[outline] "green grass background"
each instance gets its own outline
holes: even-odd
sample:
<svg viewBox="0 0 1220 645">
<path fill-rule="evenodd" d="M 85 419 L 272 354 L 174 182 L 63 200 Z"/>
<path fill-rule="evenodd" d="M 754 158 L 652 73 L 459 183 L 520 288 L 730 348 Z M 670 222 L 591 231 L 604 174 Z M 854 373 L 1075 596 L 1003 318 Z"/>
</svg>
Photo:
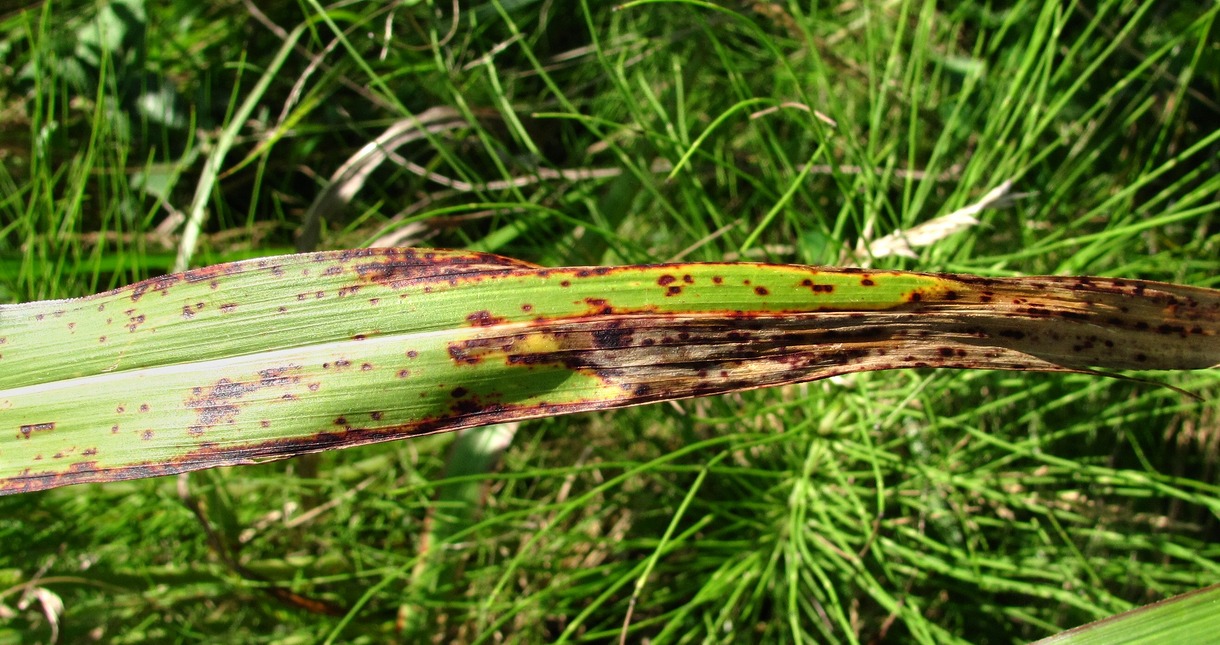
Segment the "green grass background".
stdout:
<svg viewBox="0 0 1220 645">
<path fill-rule="evenodd" d="M 195 265 L 296 250 L 303 219 L 334 173 L 390 127 L 440 108 L 452 125 L 399 147 L 345 203 L 325 209 L 317 249 L 393 243 L 488 250 L 548 265 L 740 259 L 1004 275 L 1052 273 L 1137 277 L 1215 287 L 1220 280 L 1220 47 L 1216 3 L 868 0 L 828 4 L 754 0 L 612 3 L 536 0 L 364 2 L 48 2 L 0 4 L 0 302 L 78 296 L 171 271 L 185 244 Z M 1201 396 L 1201 402 L 1153 385 L 1072 375 L 902 370 L 673 404 L 522 423 L 507 449 L 470 468 L 448 435 L 326 454 L 314 459 L 0 498 L 0 642 L 322 642 L 935 642 L 1020 643 L 1216 581 L 1220 568 L 1220 489 L 1216 483 L 1220 379 L 1215 371 L 1156 377 Z M 856 253 L 870 241 L 967 206 L 1008 179 L 1024 197 L 906 259 Z M 285 600 L 285 590 L 341 609 L 333 616 Z"/>
</svg>

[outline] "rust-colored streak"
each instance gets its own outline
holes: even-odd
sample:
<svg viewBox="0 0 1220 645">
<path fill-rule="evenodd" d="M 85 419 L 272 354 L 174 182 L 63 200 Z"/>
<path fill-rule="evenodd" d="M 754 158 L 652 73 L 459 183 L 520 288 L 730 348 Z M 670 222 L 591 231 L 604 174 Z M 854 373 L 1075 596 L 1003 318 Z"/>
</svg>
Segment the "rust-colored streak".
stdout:
<svg viewBox="0 0 1220 645">
<path fill-rule="evenodd" d="M 359 249 L 333 254 L 336 262 L 354 267 L 356 277 L 361 283 L 374 284 L 399 289 L 417 285 L 426 282 L 446 282 L 456 285 L 460 279 L 476 281 L 507 274 L 513 270 L 536 268 L 535 265 L 495 255 L 472 253 L 444 253 L 422 249 L 405 248 L 401 249 Z"/>
<path fill-rule="evenodd" d="M 131 289 L 130 298 L 131 302 L 136 303 L 146 294 L 150 292 L 159 293 L 163 296 L 168 295 L 169 289 L 186 278 L 183 274 L 170 274 L 149 279 L 137 284 Z"/>
</svg>

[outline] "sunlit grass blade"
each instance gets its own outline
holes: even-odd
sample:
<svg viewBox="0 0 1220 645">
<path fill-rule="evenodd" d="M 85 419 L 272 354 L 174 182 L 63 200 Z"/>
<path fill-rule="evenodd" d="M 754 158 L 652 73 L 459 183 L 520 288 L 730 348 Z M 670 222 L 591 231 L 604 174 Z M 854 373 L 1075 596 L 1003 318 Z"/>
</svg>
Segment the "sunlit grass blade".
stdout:
<svg viewBox="0 0 1220 645">
<path fill-rule="evenodd" d="M 1180 595 L 1061 633 L 1039 641 L 1037 645 L 1112 645 L 1146 643 L 1203 643 L 1212 641 L 1220 625 L 1220 585 L 1214 585 L 1204 589 Z"/>
</svg>

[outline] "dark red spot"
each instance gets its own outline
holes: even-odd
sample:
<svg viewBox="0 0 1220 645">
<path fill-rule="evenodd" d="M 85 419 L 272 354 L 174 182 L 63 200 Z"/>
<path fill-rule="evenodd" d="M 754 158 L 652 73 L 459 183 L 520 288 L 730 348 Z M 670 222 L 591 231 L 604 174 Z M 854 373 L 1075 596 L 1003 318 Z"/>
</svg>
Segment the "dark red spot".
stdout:
<svg viewBox="0 0 1220 645">
<path fill-rule="evenodd" d="M 363 334 L 357 334 L 352 337 L 354 341 L 362 341 L 366 339 L 366 336 Z"/>
<path fill-rule="evenodd" d="M 406 353 L 406 357 L 410 359 L 414 359 L 418 356 L 418 352 L 415 350 L 408 350 Z"/>
<path fill-rule="evenodd" d="M 754 291 L 757 295 L 761 296 L 765 296 L 769 295 L 769 291 L 765 287 L 759 286 L 755 287 Z"/>
<path fill-rule="evenodd" d="M 688 274 L 684 274 L 682 278 L 684 283 L 689 285 L 694 283 L 693 277 L 692 276 Z"/>
<path fill-rule="evenodd" d="M 453 398 L 460 398 L 464 397 L 468 394 L 468 390 L 463 387 L 458 387 L 453 389 L 450 393 Z"/>
<path fill-rule="evenodd" d="M 564 280 L 560 282 L 560 286 L 566 288 L 571 286 L 571 282 L 568 280 Z"/>
<path fill-rule="evenodd" d="M 370 371 L 374 368 L 373 367 L 371 363 L 366 362 L 361 364 L 361 371 Z"/>
<path fill-rule="evenodd" d="M 959 295 L 956 291 L 950 290 L 945 292 L 944 297 L 946 300 L 953 301 L 959 299 Z"/>
<path fill-rule="evenodd" d="M 369 413 L 371 418 L 376 421 L 380 421 L 383 418 L 384 414 L 382 411 L 373 411 Z"/>
<path fill-rule="evenodd" d="M 675 276 L 666 274 L 658 278 L 657 283 L 660 286 L 664 287 L 668 286 L 677 281 L 677 279 Z"/>
<path fill-rule="evenodd" d="M 723 283 L 723 277 L 718 275 L 712 277 L 712 280 L 714 284 L 719 285 Z"/>
<path fill-rule="evenodd" d="M 145 403 L 140 405 L 138 410 L 142 413 L 146 413 L 150 411 L 150 407 L 149 405 Z"/>
<path fill-rule="evenodd" d="M 523 312 L 529 312 L 533 310 L 533 306 L 530 304 L 522 304 L 521 308 Z"/>
<path fill-rule="evenodd" d="M 683 288 L 679 286 L 671 286 L 667 288 L 666 297 L 675 296 L 681 294 Z"/>
<path fill-rule="evenodd" d="M 396 376 L 399 378 L 407 378 L 410 374 L 409 370 L 405 369 L 401 369 L 397 371 Z"/>
<path fill-rule="evenodd" d="M 875 286 L 875 282 L 871 278 L 867 277 L 862 277 L 860 280 L 860 285 L 866 287 L 870 287 Z"/>
<path fill-rule="evenodd" d="M 346 426 L 347 422 L 346 418 L 342 416 L 336 418 L 333 422 L 334 425 L 341 426 Z"/>
</svg>

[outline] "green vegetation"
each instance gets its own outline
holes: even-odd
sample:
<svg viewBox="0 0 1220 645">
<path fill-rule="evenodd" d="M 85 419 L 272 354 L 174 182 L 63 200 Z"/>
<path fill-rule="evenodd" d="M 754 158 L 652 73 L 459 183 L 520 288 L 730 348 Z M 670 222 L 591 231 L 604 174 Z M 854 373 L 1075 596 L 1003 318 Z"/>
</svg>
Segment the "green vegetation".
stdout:
<svg viewBox="0 0 1220 645">
<path fill-rule="evenodd" d="M 903 0 L 823 6 L 760 1 L 603 3 L 494 0 L 489 3 L 152 3 L 121 0 L 0 10 L 0 302 L 85 295 L 189 265 L 316 248 L 412 244 L 492 251 L 546 265 L 744 259 L 1002 275 L 1079 274 L 1136 277 L 1215 287 L 1220 281 L 1220 56 L 1215 23 L 1220 8 L 1104 0 L 1091 7 L 1045 0 L 937 5 Z M 0 639 L 277 642 L 626 641 L 1015 642 L 1033 639 L 1214 582 L 1220 570 L 1220 487 L 1215 486 L 1220 380 L 1215 370 L 1157 377 L 1202 399 L 1133 381 L 1003 372 L 891 371 L 709 399 L 525 422 L 459 451 L 451 434 L 257 466 L 0 498 Z M 893 253 L 901 234 L 982 201 L 991 205 L 906 253 Z M 1011 180 L 1007 197 L 983 199 Z"/>
</svg>

